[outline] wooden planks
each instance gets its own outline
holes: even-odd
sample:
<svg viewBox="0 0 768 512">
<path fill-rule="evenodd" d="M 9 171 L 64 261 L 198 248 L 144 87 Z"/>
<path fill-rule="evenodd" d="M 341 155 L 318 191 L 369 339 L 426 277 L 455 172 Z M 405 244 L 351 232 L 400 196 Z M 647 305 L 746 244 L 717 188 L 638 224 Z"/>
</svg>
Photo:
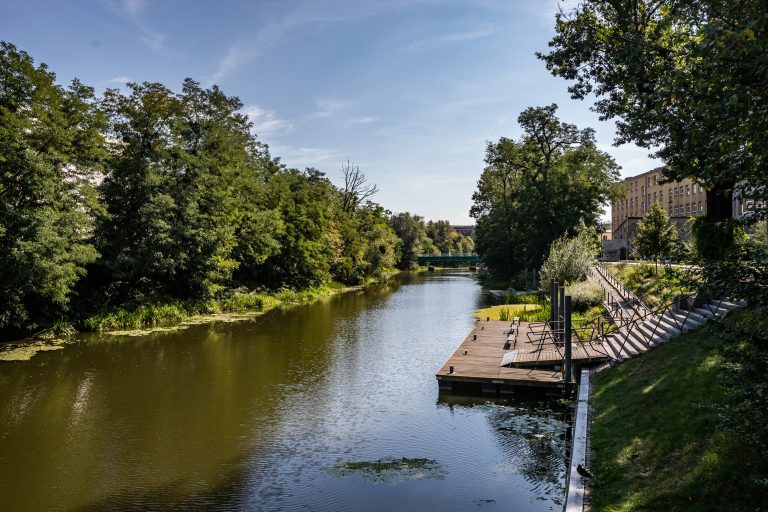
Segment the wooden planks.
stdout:
<svg viewBox="0 0 768 512">
<path fill-rule="evenodd" d="M 550 370 L 543 370 L 520 368 L 499 367 L 503 354 L 508 351 L 504 349 L 510 327 L 510 321 L 483 321 L 478 322 L 473 330 L 465 339 L 454 353 L 439 370 L 436 375 L 438 379 L 469 382 L 489 382 L 498 384 L 558 386 L 562 381 L 561 373 Z M 509 351 L 520 345 L 521 334 L 517 335 L 517 341 L 509 343 Z M 520 327 L 520 333 L 528 327 L 524 322 Z"/>
<path fill-rule="evenodd" d="M 519 323 L 516 335 L 510 336 L 511 322 L 507 321 L 481 320 L 464 340 L 453 354 L 438 371 L 436 375 L 439 380 L 537 386 L 557 386 L 562 384 L 562 372 L 551 369 L 563 363 L 562 355 L 550 340 L 541 345 L 527 343 L 528 323 Z M 573 362 L 593 362 L 605 360 L 609 357 L 597 348 L 573 342 Z M 504 354 L 509 354 L 513 367 L 500 367 Z"/>
</svg>

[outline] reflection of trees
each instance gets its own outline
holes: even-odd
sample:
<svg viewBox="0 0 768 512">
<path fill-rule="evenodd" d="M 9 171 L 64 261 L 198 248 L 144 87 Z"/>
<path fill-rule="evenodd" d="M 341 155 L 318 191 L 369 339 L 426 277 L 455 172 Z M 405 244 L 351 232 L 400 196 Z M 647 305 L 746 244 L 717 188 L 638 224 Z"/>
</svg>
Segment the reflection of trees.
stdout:
<svg viewBox="0 0 768 512">
<path fill-rule="evenodd" d="M 503 407 L 493 406 L 489 408 L 488 420 L 500 445 L 508 455 L 514 468 L 532 484 L 535 493 L 561 503 L 564 495 L 565 475 L 567 461 L 567 450 L 566 431 L 569 427 L 571 411 L 570 406 L 544 403 L 521 403 Z"/>
<path fill-rule="evenodd" d="M 572 421 L 573 406 L 547 402 L 499 400 L 492 402 L 475 398 L 451 395 L 440 395 L 439 405 L 446 406 L 450 409 L 466 407 L 485 408 L 487 421 L 500 447 L 507 457 L 510 470 L 529 481 L 534 494 L 559 504 L 564 500 L 568 444 L 566 433 Z"/>
</svg>

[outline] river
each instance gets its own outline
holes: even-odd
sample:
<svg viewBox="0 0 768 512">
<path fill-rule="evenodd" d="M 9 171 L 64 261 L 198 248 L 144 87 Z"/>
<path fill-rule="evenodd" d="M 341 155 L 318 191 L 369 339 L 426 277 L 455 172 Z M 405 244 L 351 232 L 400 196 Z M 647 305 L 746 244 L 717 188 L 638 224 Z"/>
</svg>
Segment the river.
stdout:
<svg viewBox="0 0 768 512">
<path fill-rule="evenodd" d="M 274 310 L 248 321 L 197 325 L 183 330 L 132 337 L 84 335 L 63 350 L 40 353 L 28 361 L 0 364 L 0 511 L 178 510 L 331 511 L 421 511 L 433 507 L 442 511 L 491 510 L 540 511 L 561 510 L 564 490 L 567 406 L 551 401 L 503 401 L 439 396 L 434 374 L 472 328 L 472 312 L 487 300 L 472 273 L 456 272 L 402 274 L 388 283 L 305 306 Z"/>
</svg>

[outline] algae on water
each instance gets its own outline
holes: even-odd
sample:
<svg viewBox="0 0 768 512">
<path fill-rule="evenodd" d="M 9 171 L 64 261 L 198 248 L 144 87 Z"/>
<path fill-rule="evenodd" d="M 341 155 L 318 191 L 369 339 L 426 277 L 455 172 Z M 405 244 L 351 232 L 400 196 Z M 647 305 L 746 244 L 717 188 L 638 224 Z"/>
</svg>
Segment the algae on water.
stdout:
<svg viewBox="0 0 768 512">
<path fill-rule="evenodd" d="M 330 469 L 331 473 L 339 477 L 345 477 L 357 474 L 369 482 L 392 484 L 403 482 L 408 480 L 445 479 L 445 471 L 437 461 L 424 458 L 404 458 L 386 458 L 373 461 L 365 461 L 345 462 L 337 464 Z"/>
</svg>

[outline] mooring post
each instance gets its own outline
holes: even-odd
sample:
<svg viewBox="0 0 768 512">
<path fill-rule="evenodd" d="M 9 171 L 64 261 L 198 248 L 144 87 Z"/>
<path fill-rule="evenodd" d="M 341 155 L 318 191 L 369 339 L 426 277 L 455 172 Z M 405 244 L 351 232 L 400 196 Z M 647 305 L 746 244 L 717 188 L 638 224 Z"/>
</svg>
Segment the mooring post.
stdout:
<svg viewBox="0 0 768 512">
<path fill-rule="evenodd" d="M 551 308 L 550 317 L 550 325 L 553 330 L 555 325 L 554 323 L 556 318 L 558 309 L 557 308 L 557 293 L 558 283 L 553 279 L 551 280 L 550 297 L 550 304 Z"/>
<path fill-rule="evenodd" d="M 558 328 L 560 336 L 560 342 L 564 344 L 565 336 L 564 330 L 565 310 L 565 287 L 559 287 L 559 299 L 558 304 L 559 308 L 558 313 Z"/>
<path fill-rule="evenodd" d="M 565 352 L 565 376 L 564 376 L 566 383 L 572 383 L 572 311 L 571 296 L 564 296 L 564 317 L 565 326 L 564 330 Z"/>
</svg>

